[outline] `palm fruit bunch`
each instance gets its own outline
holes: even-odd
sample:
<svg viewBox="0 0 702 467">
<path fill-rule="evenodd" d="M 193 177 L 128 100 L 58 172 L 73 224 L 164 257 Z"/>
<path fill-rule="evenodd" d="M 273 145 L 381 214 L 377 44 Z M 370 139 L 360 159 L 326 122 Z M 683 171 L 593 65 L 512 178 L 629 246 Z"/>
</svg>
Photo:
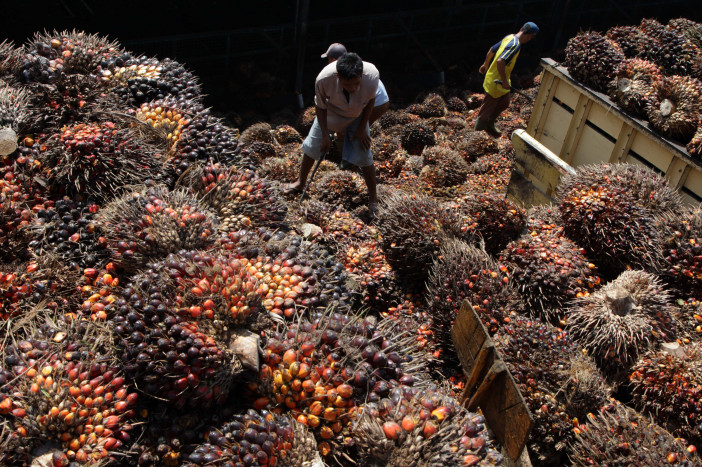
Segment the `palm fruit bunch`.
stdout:
<svg viewBox="0 0 702 467">
<path fill-rule="evenodd" d="M 267 159 L 278 157 L 278 152 L 275 146 L 269 143 L 254 141 L 247 144 L 240 144 L 241 151 L 240 153 L 243 158 L 257 165 L 259 165 Z"/>
<path fill-rule="evenodd" d="M 285 124 L 281 124 L 276 127 L 273 131 L 274 137 L 277 142 L 282 145 L 297 143 L 302 143 L 303 139 L 299 132 L 293 127 L 289 125 Z"/>
<path fill-rule="evenodd" d="M 577 244 L 584 248 L 589 257 L 596 258 L 599 269 L 604 276 L 613 277 L 628 267 L 637 268 L 650 268 L 660 262 L 660 228 L 659 221 L 660 215 L 679 209 L 679 198 L 661 177 L 649 170 L 624 164 L 603 164 L 598 166 L 584 166 L 578 168 L 575 175 L 565 175 L 557 188 L 556 193 L 565 234 Z"/>
<path fill-rule="evenodd" d="M 425 147 L 436 145 L 436 139 L 433 131 L 425 124 L 420 121 L 413 121 L 404 125 L 401 136 L 401 143 L 403 148 L 411 155 L 420 155 Z"/>
<path fill-rule="evenodd" d="M 640 270 L 629 270 L 624 272 L 615 280 L 606 284 L 599 290 L 589 295 L 576 299 L 568 315 L 568 330 L 576 343 L 584 348 L 595 360 L 604 373 L 615 381 L 637 361 L 639 355 L 660 343 L 673 341 L 676 337 L 676 327 L 672 313 L 674 312 L 668 292 L 659 283 L 657 277 Z"/>
<path fill-rule="evenodd" d="M 38 324 L 43 319 L 50 322 L 53 318 L 38 317 L 35 330 L 19 329 L 13 331 L 18 339 L 2 349 L 3 364 L 12 371 L 12 384 L 5 384 L 0 390 L 0 417 L 10 421 L 11 431 L 2 434 L 4 449 L 0 458 L 26 464 L 29 451 L 44 440 L 55 442 L 66 459 L 82 464 L 111 460 L 123 454 L 120 447 L 130 439 L 131 422 L 136 416 L 138 394 L 128 386 L 120 368 L 108 351 L 110 333 L 103 328 L 85 322 L 69 324 L 59 322 Z"/>
<path fill-rule="evenodd" d="M 456 203 L 447 203 L 444 207 L 444 211 L 457 217 L 461 230 L 461 236 L 468 241 L 474 241 L 478 236 L 484 243 L 484 249 L 489 253 L 494 255 L 498 253 L 511 241 L 517 239 L 524 229 L 526 224 L 526 210 L 520 207 L 503 195 L 487 193 L 477 193 L 458 198 Z"/>
<path fill-rule="evenodd" d="M 176 145 L 176 150 L 174 155 L 169 161 L 175 168 L 178 177 L 196 162 L 211 163 L 218 162 L 239 167 L 243 167 L 251 164 L 237 151 L 238 145 L 237 133 L 227 126 L 218 118 L 214 116 L 207 110 L 202 110 L 192 117 L 189 124 L 184 128 Z"/>
<path fill-rule="evenodd" d="M 224 232 L 229 232 L 251 227 L 267 226 L 278 227 L 284 219 L 287 212 L 287 208 L 278 191 L 268 180 L 258 177 L 252 170 L 238 170 L 232 167 L 226 167 L 218 163 L 195 167 L 189 174 L 185 183 L 201 198 L 200 206 L 215 212 L 219 220 L 219 231 Z"/>
<path fill-rule="evenodd" d="M 658 46 L 657 41 L 652 37 L 646 34 L 638 26 L 616 26 L 609 29 L 606 33 L 606 37 L 616 43 L 627 58 L 631 59 L 640 57 L 648 53 L 648 50 Z"/>
<path fill-rule="evenodd" d="M 483 415 L 470 412 L 439 388 L 419 391 L 415 388 L 395 388 L 388 398 L 366 404 L 360 408 L 361 414 L 353 423 L 352 432 L 355 439 L 355 447 L 358 454 L 354 457 L 361 465 L 397 467 L 415 465 L 439 467 L 449 465 L 480 466 L 503 465 L 504 459 L 486 428 Z"/>
<path fill-rule="evenodd" d="M 431 327 L 436 341 L 441 348 L 450 351 L 444 358 L 450 361 L 454 360 L 451 329 L 464 300 L 469 302 L 489 332 L 493 334 L 509 319 L 515 300 L 515 292 L 504 269 L 483 250 L 455 238 L 442 245 L 429 273 L 426 296 L 427 312 L 431 319 Z"/>
<path fill-rule="evenodd" d="M 273 130 L 270 124 L 265 122 L 260 122 L 250 126 L 243 131 L 240 136 L 239 141 L 242 145 L 250 145 L 251 143 L 258 142 L 273 144 L 274 142 Z"/>
<path fill-rule="evenodd" d="M 500 254 L 500 260 L 506 267 L 513 281 L 526 303 L 531 314 L 540 317 L 545 321 L 562 325 L 567 314 L 567 309 L 575 298 L 586 296 L 599 286 L 601 280 L 594 264 L 589 261 L 581 248 L 565 236 L 562 228 L 552 224 L 544 223 L 539 226 L 530 227 L 527 232 L 518 239 L 510 243 Z"/>
<path fill-rule="evenodd" d="M 699 79 L 677 75 L 664 78 L 655 89 L 656 98 L 650 102 L 646 109 L 647 117 L 652 127 L 665 136 L 679 139 L 685 143 L 689 142 L 702 122 L 702 83 Z"/>
<path fill-rule="evenodd" d="M 668 465 L 691 466 L 700 463 L 693 447 L 687 447 L 679 440 L 648 418 L 613 399 L 594 414 L 588 414 L 587 423 L 574 428 L 577 434 L 575 440 L 569 447 L 571 460 L 576 465 Z"/>
<path fill-rule="evenodd" d="M 484 131 L 477 131 L 468 129 L 457 134 L 458 138 L 456 142 L 456 149 L 463 158 L 469 163 L 475 161 L 482 156 L 498 152 L 498 147 L 497 142 Z"/>
<path fill-rule="evenodd" d="M 380 313 L 385 312 L 391 307 L 397 297 L 402 295 L 401 288 L 396 275 L 387 260 L 378 241 L 373 239 L 361 241 L 349 241 L 342 245 L 337 255 L 351 278 L 357 282 L 360 301 L 363 307 Z"/>
<path fill-rule="evenodd" d="M 107 307 L 108 315 L 114 315 L 111 320 L 126 373 L 136 380 L 145 394 L 166 400 L 175 407 L 206 408 L 223 401 L 235 379 L 243 370 L 240 360 L 229 347 L 236 328 L 257 317 L 261 302 L 256 293 L 256 280 L 240 261 L 222 256 L 212 256 L 195 251 L 168 256 L 165 260 L 152 264 L 121 291 L 121 298 Z"/>
<path fill-rule="evenodd" d="M 268 334 L 264 350 L 259 383 L 250 387 L 262 396 L 253 404 L 262 408 L 271 405 L 273 413 L 289 412 L 298 422 L 308 426 L 318 441 L 318 447 L 322 455 L 336 457 L 341 447 L 354 444 L 349 432 L 350 425 L 357 413 L 356 407 L 366 401 L 377 401 L 388 396 L 394 387 L 420 385 L 419 373 L 427 364 L 427 359 L 418 347 L 413 329 L 399 321 L 384 319 L 376 324 L 375 319 L 354 317 L 329 310 L 311 315 Z"/>
<path fill-rule="evenodd" d="M 640 30 L 650 37 L 655 41 L 653 46 L 642 50 L 640 56 L 655 63 L 660 66 L 664 74 L 668 75 L 693 76 L 698 76 L 702 70 L 700 62 L 701 58 L 699 48 L 686 39 L 685 36 L 672 29 L 666 27 L 654 19 L 641 19 Z"/>
<path fill-rule="evenodd" d="M 614 71 L 626 57 L 617 43 L 594 31 L 588 31 L 580 33 L 569 39 L 565 50 L 566 56 L 565 64 L 571 76 L 581 82 L 599 91 L 606 91 L 608 83 L 614 78 Z"/>
<path fill-rule="evenodd" d="M 152 101 L 172 96 L 189 100 L 196 100 L 202 98 L 202 92 L 196 77 L 182 65 L 176 61 L 168 58 L 162 60 L 140 56 L 134 56 L 128 52 L 108 54 L 101 60 L 97 70 L 104 87 L 109 91 L 117 94 L 124 102 L 133 107 L 137 107 L 144 102 Z"/>
<path fill-rule="evenodd" d="M 571 362 L 577 353 L 568 334 L 561 329 L 553 327 L 537 319 L 533 320 L 517 315 L 511 318 L 509 323 L 504 324 L 493 337 L 493 341 L 514 379 L 534 419 L 534 424 L 527 441 L 527 445 L 532 456 L 540 465 L 564 465 L 565 443 L 572 438 L 573 415 L 568 412 L 566 391 L 559 392 L 570 380 Z M 550 362 L 546 366 L 543 362 Z"/>
<path fill-rule="evenodd" d="M 679 296 L 686 298 L 692 298 L 702 299 L 702 284 L 700 280 L 702 276 L 702 222 L 700 206 L 695 207 L 689 207 L 679 214 L 665 216 L 662 226 L 662 247 L 663 262 L 657 272 L 675 292 Z"/>
<path fill-rule="evenodd" d="M 37 33 L 24 47 L 21 65 L 20 78 L 23 83 L 54 83 L 62 74 L 94 74 L 93 79 L 97 82 L 97 68 L 103 58 L 122 53 L 119 43 L 109 41 L 107 38 L 75 31 L 69 31 L 46 33 Z"/>
<path fill-rule="evenodd" d="M 286 183 L 290 183 L 296 180 L 299 174 L 300 156 L 298 154 L 282 157 L 266 158 L 257 169 L 257 172 L 259 176 L 265 179 Z"/>
<path fill-rule="evenodd" d="M 662 426 L 676 436 L 684 438 L 689 442 L 698 445 L 702 440 L 702 411 L 699 395 L 702 390 L 702 366 L 700 358 L 702 350 L 698 344 L 683 347 L 680 356 L 662 351 L 652 351 L 644 354 L 632 368 L 629 377 L 631 383 L 634 406 L 643 413 L 652 416 Z"/>
<path fill-rule="evenodd" d="M 695 133 L 690 141 L 687 145 L 687 150 L 690 155 L 695 156 L 702 159 L 702 123 L 697 129 Z"/>
<path fill-rule="evenodd" d="M 157 138 L 163 139 L 164 151 L 171 157 L 175 152 L 177 143 L 180 139 L 185 127 L 190 124 L 190 120 L 195 113 L 202 110 L 201 105 L 197 103 L 187 102 L 173 98 L 167 98 L 143 103 L 136 109 L 130 109 L 139 120 L 153 128 L 157 134 Z"/>
<path fill-rule="evenodd" d="M 295 124 L 295 128 L 299 131 L 301 135 L 307 135 L 312 126 L 314 121 L 316 117 L 316 109 L 313 105 L 312 107 L 307 107 L 298 117 Z"/>
<path fill-rule="evenodd" d="M 376 226 L 381 236 L 381 244 L 388 260 L 395 270 L 411 284 L 421 285 L 426 278 L 431 265 L 441 246 L 458 228 L 454 216 L 441 209 L 441 205 L 434 199 L 418 194 L 400 192 L 389 195 L 383 199 L 376 219 Z"/>
<path fill-rule="evenodd" d="M 439 117 L 443 117 L 446 113 L 446 103 L 441 95 L 437 93 L 430 93 L 423 99 L 422 104 L 422 112 L 418 115 L 423 118 Z"/>
<path fill-rule="evenodd" d="M 47 147 L 45 151 L 39 151 L 36 158 L 41 164 L 49 183 L 54 189 L 72 194 L 90 193 L 92 195 L 106 197 L 115 193 L 123 186 L 142 183 L 146 180 L 158 181 L 167 179 L 163 166 L 162 156 L 156 153 L 154 149 L 138 140 L 129 129 L 121 129 L 111 122 L 92 124 L 78 124 L 64 127 L 58 134 L 41 143 Z"/>
<path fill-rule="evenodd" d="M 213 428 L 205 436 L 208 441 L 199 445 L 184 459 L 184 466 L 222 465 L 289 466 L 311 465 L 315 460 L 319 462 L 314 439 L 303 425 L 285 416 L 277 415 L 266 410 L 258 411 L 250 409 L 244 413 L 234 415 L 231 420 L 219 427 Z"/>
<path fill-rule="evenodd" d="M 99 222 L 110 247 L 114 253 L 115 260 L 123 267 L 131 269 L 142 266 L 148 261 L 163 257 L 183 249 L 188 250 L 204 249 L 213 243 L 217 235 L 217 219 L 213 212 L 201 206 L 199 200 L 183 189 L 169 190 L 160 185 L 150 188 L 142 187 L 113 200 L 99 212 Z"/>
<path fill-rule="evenodd" d="M 447 147 L 441 146 L 426 147 L 422 153 L 425 165 L 420 174 L 420 180 L 432 187 L 439 188 L 453 186 L 465 182 L 468 171 L 468 165 L 464 159 L 455 151 Z"/>
<path fill-rule="evenodd" d="M 462 113 L 468 110 L 468 107 L 464 101 L 456 96 L 454 96 L 449 98 L 446 102 L 446 106 L 449 111 Z"/>
<path fill-rule="evenodd" d="M 366 202 L 367 198 L 366 190 L 361 176 L 356 173 L 346 170 L 336 170 L 323 174 L 318 181 L 310 186 L 310 196 L 320 201 L 334 205 L 340 205 L 347 210 L 352 210 Z"/>
<path fill-rule="evenodd" d="M 646 116 L 646 108 L 658 105 L 656 90 L 661 84 L 662 77 L 659 67 L 651 62 L 639 59 L 627 59 L 621 63 L 615 73 L 615 77 L 610 86 L 610 95 L 622 108 L 639 116 Z"/>
<path fill-rule="evenodd" d="M 49 254 L 57 255 L 66 265 L 75 269 L 101 267 L 109 261 L 111 254 L 108 248 L 107 240 L 97 218 L 97 214 L 100 210 L 98 205 L 75 201 L 67 197 L 54 202 L 52 207 L 44 206 L 36 211 L 36 218 L 31 226 L 33 237 L 28 246 L 38 256 Z"/>
</svg>

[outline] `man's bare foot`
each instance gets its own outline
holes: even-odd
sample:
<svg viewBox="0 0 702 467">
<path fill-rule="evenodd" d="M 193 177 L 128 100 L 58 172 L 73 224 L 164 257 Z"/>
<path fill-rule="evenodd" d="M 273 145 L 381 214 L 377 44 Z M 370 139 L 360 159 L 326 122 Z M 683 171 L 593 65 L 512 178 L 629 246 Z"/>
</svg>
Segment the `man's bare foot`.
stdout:
<svg viewBox="0 0 702 467">
<path fill-rule="evenodd" d="M 283 192 L 287 195 L 300 193 L 302 191 L 303 187 L 301 182 L 297 181 L 296 181 L 285 186 Z"/>
</svg>

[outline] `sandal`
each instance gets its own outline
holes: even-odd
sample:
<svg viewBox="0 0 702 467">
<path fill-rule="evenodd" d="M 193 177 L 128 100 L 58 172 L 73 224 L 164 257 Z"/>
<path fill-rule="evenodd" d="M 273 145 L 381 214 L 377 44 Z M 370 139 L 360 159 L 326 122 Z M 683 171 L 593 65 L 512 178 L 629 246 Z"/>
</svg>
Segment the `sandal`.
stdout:
<svg viewBox="0 0 702 467">
<path fill-rule="evenodd" d="M 299 186 L 295 187 L 291 186 L 293 184 L 287 184 L 283 189 L 283 194 L 286 195 L 290 195 L 299 194 L 301 193 L 303 188 Z"/>
</svg>

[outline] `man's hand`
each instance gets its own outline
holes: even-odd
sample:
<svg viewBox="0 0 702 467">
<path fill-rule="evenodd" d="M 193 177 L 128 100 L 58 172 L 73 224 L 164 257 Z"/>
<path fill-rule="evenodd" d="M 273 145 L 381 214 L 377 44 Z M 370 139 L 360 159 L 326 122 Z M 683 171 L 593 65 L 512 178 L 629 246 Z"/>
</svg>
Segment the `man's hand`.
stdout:
<svg viewBox="0 0 702 467">
<path fill-rule="evenodd" d="M 322 138 L 320 146 L 321 153 L 323 154 L 327 152 L 330 148 L 331 144 L 331 140 L 330 139 L 329 134 L 327 131 L 323 131 L 322 134 Z"/>
<path fill-rule="evenodd" d="M 479 71 L 480 74 L 485 74 L 487 70 L 487 66 L 484 64 L 480 66 Z"/>
<path fill-rule="evenodd" d="M 359 126 L 354 133 L 353 138 L 358 140 L 363 148 L 363 149 L 367 150 L 371 148 L 371 139 L 370 135 L 366 131 L 365 125 L 359 125 Z"/>
</svg>

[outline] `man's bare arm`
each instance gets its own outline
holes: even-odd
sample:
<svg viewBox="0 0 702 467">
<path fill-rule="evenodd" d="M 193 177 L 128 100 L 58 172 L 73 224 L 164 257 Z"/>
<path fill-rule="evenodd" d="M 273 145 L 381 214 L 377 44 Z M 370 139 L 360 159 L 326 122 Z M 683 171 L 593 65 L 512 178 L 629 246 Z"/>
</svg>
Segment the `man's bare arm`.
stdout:
<svg viewBox="0 0 702 467">
<path fill-rule="evenodd" d="M 361 115 L 361 120 L 359 125 L 354 135 L 354 139 L 358 139 L 364 149 L 369 149 L 371 145 L 371 139 L 366 130 L 366 125 L 367 125 L 374 106 L 375 98 L 372 98 L 364 108 Z"/>
<path fill-rule="evenodd" d="M 492 50 L 492 48 L 490 48 L 487 53 L 486 58 L 484 62 L 481 66 L 479 70 L 480 74 L 484 74 L 486 73 L 495 54 Z"/>
</svg>

